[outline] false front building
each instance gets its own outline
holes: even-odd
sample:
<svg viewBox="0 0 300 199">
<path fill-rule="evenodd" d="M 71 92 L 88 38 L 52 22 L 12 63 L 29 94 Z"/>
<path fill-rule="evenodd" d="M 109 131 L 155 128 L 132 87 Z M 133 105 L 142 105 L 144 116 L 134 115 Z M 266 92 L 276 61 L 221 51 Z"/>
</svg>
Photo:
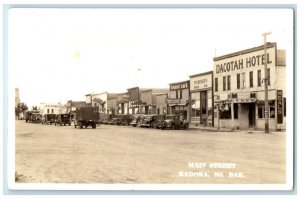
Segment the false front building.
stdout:
<svg viewBox="0 0 300 199">
<path fill-rule="evenodd" d="M 266 110 L 269 114 L 269 127 L 274 130 L 285 128 L 286 105 L 285 70 L 286 66 L 285 61 L 285 51 L 277 49 L 276 43 L 267 43 L 267 56 L 265 56 L 264 49 L 264 45 L 248 49 L 214 58 L 214 102 L 215 106 L 214 123 L 216 127 L 235 129 L 246 129 L 250 128 L 261 129 L 265 128 L 265 105 L 265 84 L 268 83 L 268 98 L 269 110 Z M 265 61 L 267 64 L 267 71 L 264 70 Z M 265 72 L 266 72 L 269 79 L 265 80 Z"/>
</svg>

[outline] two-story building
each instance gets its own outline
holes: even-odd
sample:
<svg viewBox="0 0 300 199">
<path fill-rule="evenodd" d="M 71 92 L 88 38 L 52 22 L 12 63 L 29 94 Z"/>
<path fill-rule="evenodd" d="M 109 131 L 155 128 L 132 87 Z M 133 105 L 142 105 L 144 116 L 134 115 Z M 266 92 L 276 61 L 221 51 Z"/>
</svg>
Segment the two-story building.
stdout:
<svg viewBox="0 0 300 199">
<path fill-rule="evenodd" d="M 187 81 L 183 81 L 169 84 L 170 85 L 169 92 L 169 96 L 166 100 L 166 102 L 168 106 L 168 114 L 174 114 L 183 115 L 186 120 L 190 121 L 190 82 L 188 79 Z"/>
<path fill-rule="evenodd" d="M 285 71 L 286 67 L 284 50 L 278 50 L 276 43 L 267 43 L 266 57 L 264 51 L 264 45 L 236 52 L 214 58 L 214 101 L 216 106 L 215 113 L 215 126 L 223 128 L 236 129 L 246 129 L 250 128 L 265 129 L 265 111 L 269 112 L 269 125 L 270 129 L 281 129 L 285 128 L 286 104 Z M 269 110 L 265 110 L 265 84 L 267 84 L 268 100 Z M 264 63 L 267 63 L 267 71 L 264 70 Z M 268 78 L 265 80 L 265 73 L 267 73 Z"/>
<path fill-rule="evenodd" d="M 214 112 L 213 108 L 214 104 L 213 97 L 213 71 L 192 75 L 190 77 L 190 82 L 191 104 L 191 110 L 190 114 L 191 118 L 190 122 L 191 124 L 207 126 L 214 126 Z"/>
</svg>

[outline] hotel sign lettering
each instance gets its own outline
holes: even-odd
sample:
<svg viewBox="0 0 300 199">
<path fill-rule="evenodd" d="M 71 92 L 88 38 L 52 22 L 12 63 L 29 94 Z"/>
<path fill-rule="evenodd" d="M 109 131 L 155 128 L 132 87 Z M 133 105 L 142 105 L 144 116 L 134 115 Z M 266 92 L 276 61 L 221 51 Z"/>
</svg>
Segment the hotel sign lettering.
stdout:
<svg viewBox="0 0 300 199">
<path fill-rule="evenodd" d="M 216 74 L 229 72 L 231 71 L 240 70 L 244 68 L 248 68 L 258 66 L 263 66 L 267 61 L 267 64 L 271 64 L 273 62 L 270 59 L 269 53 L 268 53 L 266 58 L 264 54 L 263 54 L 252 56 L 250 56 L 246 58 L 234 60 L 226 61 L 224 63 L 216 64 L 215 68 Z"/>
<path fill-rule="evenodd" d="M 283 103 L 282 90 L 277 90 L 277 122 L 278 124 L 282 124 L 283 122 L 283 109 L 282 107 Z"/>
<path fill-rule="evenodd" d="M 182 83 L 174 84 L 170 85 L 170 90 L 176 90 L 185 89 L 189 89 L 189 83 L 187 82 Z"/>
</svg>

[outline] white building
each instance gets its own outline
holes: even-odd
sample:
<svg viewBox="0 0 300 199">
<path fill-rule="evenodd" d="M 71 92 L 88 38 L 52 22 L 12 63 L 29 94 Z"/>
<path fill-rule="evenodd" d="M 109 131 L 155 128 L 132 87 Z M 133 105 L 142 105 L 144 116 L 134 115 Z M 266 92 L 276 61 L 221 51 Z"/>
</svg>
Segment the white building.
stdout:
<svg viewBox="0 0 300 199">
<path fill-rule="evenodd" d="M 60 104 L 50 103 L 41 103 L 38 107 L 38 109 L 42 115 L 47 114 L 60 114 L 65 112 L 66 108 Z"/>
<path fill-rule="evenodd" d="M 267 43 L 267 55 L 265 58 L 264 49 L 264 45 L 244 50 L 218 57 L 214 58 L 214 100 L 215 104 L 219 109 L 215 108 L 215 119 L 214 123 L 216 127 L 235 129 L 246 129 L 248 128 L 265 129 L 265 112 L 264 108 L 265 96 L 265 83 L 268 83 L 269 119 L 269 125 L 270 129 L 285 129 L 286 102 L 285 71 L 286 67 L 284 50 L 277 50 L 277 43 Z M 264 81 L 265 74 L 264 63 L 267 62 L 267 71 L 270 81 Z"/>
</svg>

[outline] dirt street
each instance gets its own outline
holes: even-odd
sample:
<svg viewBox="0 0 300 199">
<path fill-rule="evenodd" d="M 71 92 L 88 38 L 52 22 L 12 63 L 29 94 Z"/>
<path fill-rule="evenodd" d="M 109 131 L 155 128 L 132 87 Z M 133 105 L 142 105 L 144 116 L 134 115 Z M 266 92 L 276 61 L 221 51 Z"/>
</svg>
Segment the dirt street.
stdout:
<svg viewBox="0 0 300 199">
<path fill-rule="evenodd" d="M 254 184 L 265 183 L 269 184 L 276 183 L 285 183 L 285 132 L 276 132 L 271 134 L 239 132 L 205 132 L 193 129 L 172 131 L 168 130 L 145 129 L 136 127 L 101 125 L 94 129 L 76 129 L 72 126 L 59 126 L 25 123 L 25 121 L 16 121 L 16 163 L 17 182 L 50 183 L 138 183 L 166 183 L 170 184 L 181 183 L 249 183 Z"/>
</svg>

